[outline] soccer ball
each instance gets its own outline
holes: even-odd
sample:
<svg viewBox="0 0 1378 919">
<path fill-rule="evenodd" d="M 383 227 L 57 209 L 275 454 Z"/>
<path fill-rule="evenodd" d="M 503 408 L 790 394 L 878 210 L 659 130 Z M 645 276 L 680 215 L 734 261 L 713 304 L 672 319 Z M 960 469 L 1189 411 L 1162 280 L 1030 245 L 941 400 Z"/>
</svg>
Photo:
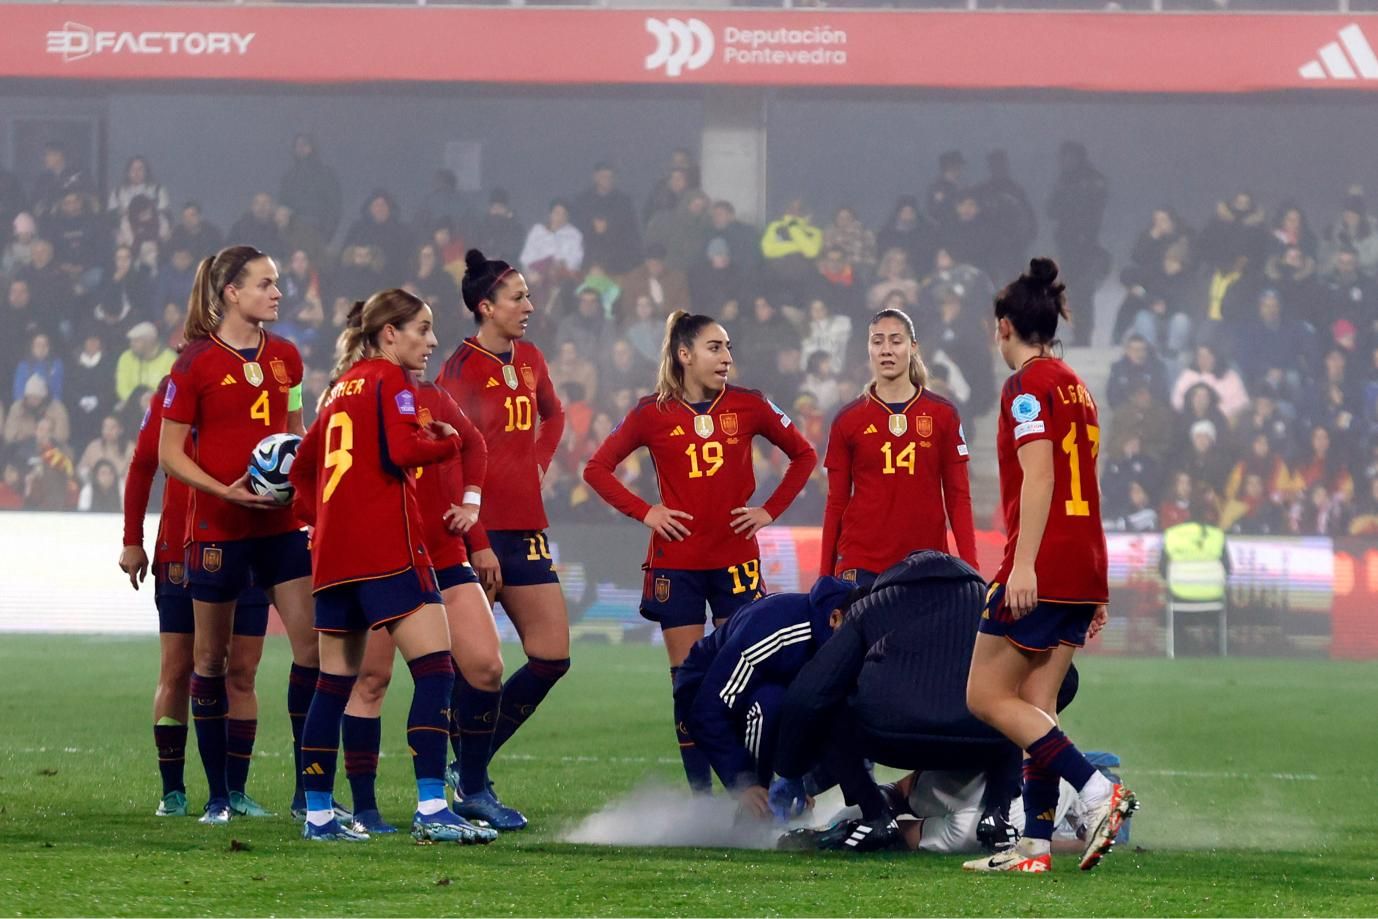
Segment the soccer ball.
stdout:
<svg viewBox="0 0 1378 919">
<path fill-rule="evenodd" d="M 261 440 L 252 452 L 248 469 L 248 486 L 254 493 L 271 497 L 279 504 L 288 505 L 294 497 L 294 489 L 288 478 L 301 440 L 299 436 L 287 432 L 268 436 Z"/>
</svg>

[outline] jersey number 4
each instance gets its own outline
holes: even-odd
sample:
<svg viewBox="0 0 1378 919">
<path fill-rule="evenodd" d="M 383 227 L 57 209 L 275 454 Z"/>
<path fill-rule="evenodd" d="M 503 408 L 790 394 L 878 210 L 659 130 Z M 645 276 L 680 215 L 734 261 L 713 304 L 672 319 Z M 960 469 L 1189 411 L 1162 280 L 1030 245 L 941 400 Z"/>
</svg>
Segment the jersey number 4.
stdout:
<svg viewBox="0 0 1378 919">
<path fill-rule="evenodd" d="M 257 420 L 261 420 L 265 426 L 271 426 L 269 394 L 266 390 L 261 392 L 251 407 L 250 412 L 251 419 Z"/>
<path fill-rule="evenodd" d="M 337 412 L 330 417 L 325 434 L 325 445 L 327 449 L 323 462 L 324 468 L 330 471 L 330 476 L 325 485 L 322 494 L 322 502 L 329 502 L 344 475 L 352 467 L 353 429 L 352 420 L 347 413 Z"/>
<path fill-rule="evenodd" d="M 1078 425 L 1073 423 L 1061 442 L 1061 449 L 1067 457 L 1069 465 L 1071 498 L 1065 501 L 1065 512 L 1067 516 L 1080 517 L 1090 516 L 1090 504 L 1083 497 L 1081 474 L 1081 459 L 1077 441 Z M 1091 473 L 1094 477 L 1095 463 L 1099 450 L 1100 431 L 1098 426 L 1085 424 L 1087 440 L 1090 446 Z"/>
</svg>

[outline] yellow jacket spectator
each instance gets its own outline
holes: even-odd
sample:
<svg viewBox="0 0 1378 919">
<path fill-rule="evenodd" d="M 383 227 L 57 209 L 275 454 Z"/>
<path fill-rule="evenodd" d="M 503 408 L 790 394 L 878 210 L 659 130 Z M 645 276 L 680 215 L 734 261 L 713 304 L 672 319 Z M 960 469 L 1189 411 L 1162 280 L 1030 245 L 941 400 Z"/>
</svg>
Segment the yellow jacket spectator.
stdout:
<svg viewBox="0 0 1378 919">
<path fill-rule="evenodd" d="M 157 328 L 151 322 L 140 322 L 126 333 L 131 346 L 119 357 L 116 367 L 115 387 L 117 400 L 122 403 L 138 388 L 156 389 L 163 377 L 169 373 L 176 359 L 175 353 L 160 342 Z"/>
</svg>

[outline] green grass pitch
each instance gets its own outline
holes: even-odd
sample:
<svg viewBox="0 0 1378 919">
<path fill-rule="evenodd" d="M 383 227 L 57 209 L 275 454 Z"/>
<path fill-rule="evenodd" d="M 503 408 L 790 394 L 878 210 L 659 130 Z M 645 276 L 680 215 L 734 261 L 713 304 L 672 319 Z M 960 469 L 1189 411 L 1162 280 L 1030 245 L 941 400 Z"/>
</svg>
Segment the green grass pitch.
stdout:
<svg viewBox="0 0 1378 919">
<path fill-rule="evenodd" d="M 191 819 L 154 819 L 158 787 L 148 712 L 158 653 L 153 639 L 5 636 L 0 642 L 0 915 L 606 915 L 1378 915 L 1378 665 L 1264 660 L 1087 660 L 1080 697 L 1065 721 L 1083 747 L 1115 750 L 1143 803 L 1130 843 L 1087 875 L 1062 856 L 1052 876 L 964 876 L 957 857 L 892 854 L 864 857 L 747 851 L 594 847 L 561 843 L 561 832 L 647 780 L 677 781 L 663 650 L 644 646 L 575 646 L 573 672 L 494 766 L 499 791 L 531 817 L 533 826 L 485 848 L 418 847 L 404 834 L 350 847 L 304 844 L 288 816 L 205 829 Z M 290 796 L 289 732 L 283 707 L 287 663 L 285 641 L 271 638 L 260 677 L 261 724 L 250 792 L 284 811 Z M 401 741 L 410 683 L 401 667 L 385 716 L 379 798 L 385 814 L 403 824 L 413 807 L 411 768 Z M 188 787 L 195 808 L 205 800 L 195 752 L 188 752 Z M 509 669 L 521 655 L 507 649 Z"/>
</svg>

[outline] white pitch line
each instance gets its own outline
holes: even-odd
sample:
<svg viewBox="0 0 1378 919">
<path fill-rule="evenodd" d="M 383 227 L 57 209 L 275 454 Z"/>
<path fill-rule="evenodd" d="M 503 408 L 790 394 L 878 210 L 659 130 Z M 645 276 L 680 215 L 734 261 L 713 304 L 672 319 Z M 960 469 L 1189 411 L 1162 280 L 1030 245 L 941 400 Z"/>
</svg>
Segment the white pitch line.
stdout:
<svg viewBox="0 0 1378 919">
<path fill-rule="evenodd" d="M 1168 770 L 1159 769 L 1129 769 L 1130 775 L 1142 775 L 1189 778 L 1210 779 L 1245 780 L 1271 779 L 1281 781 L 1316 781 L 1320 779 L 1320 775 L 1313 773 L 1256 773 L 1221 771 Z"/>
</svg>

